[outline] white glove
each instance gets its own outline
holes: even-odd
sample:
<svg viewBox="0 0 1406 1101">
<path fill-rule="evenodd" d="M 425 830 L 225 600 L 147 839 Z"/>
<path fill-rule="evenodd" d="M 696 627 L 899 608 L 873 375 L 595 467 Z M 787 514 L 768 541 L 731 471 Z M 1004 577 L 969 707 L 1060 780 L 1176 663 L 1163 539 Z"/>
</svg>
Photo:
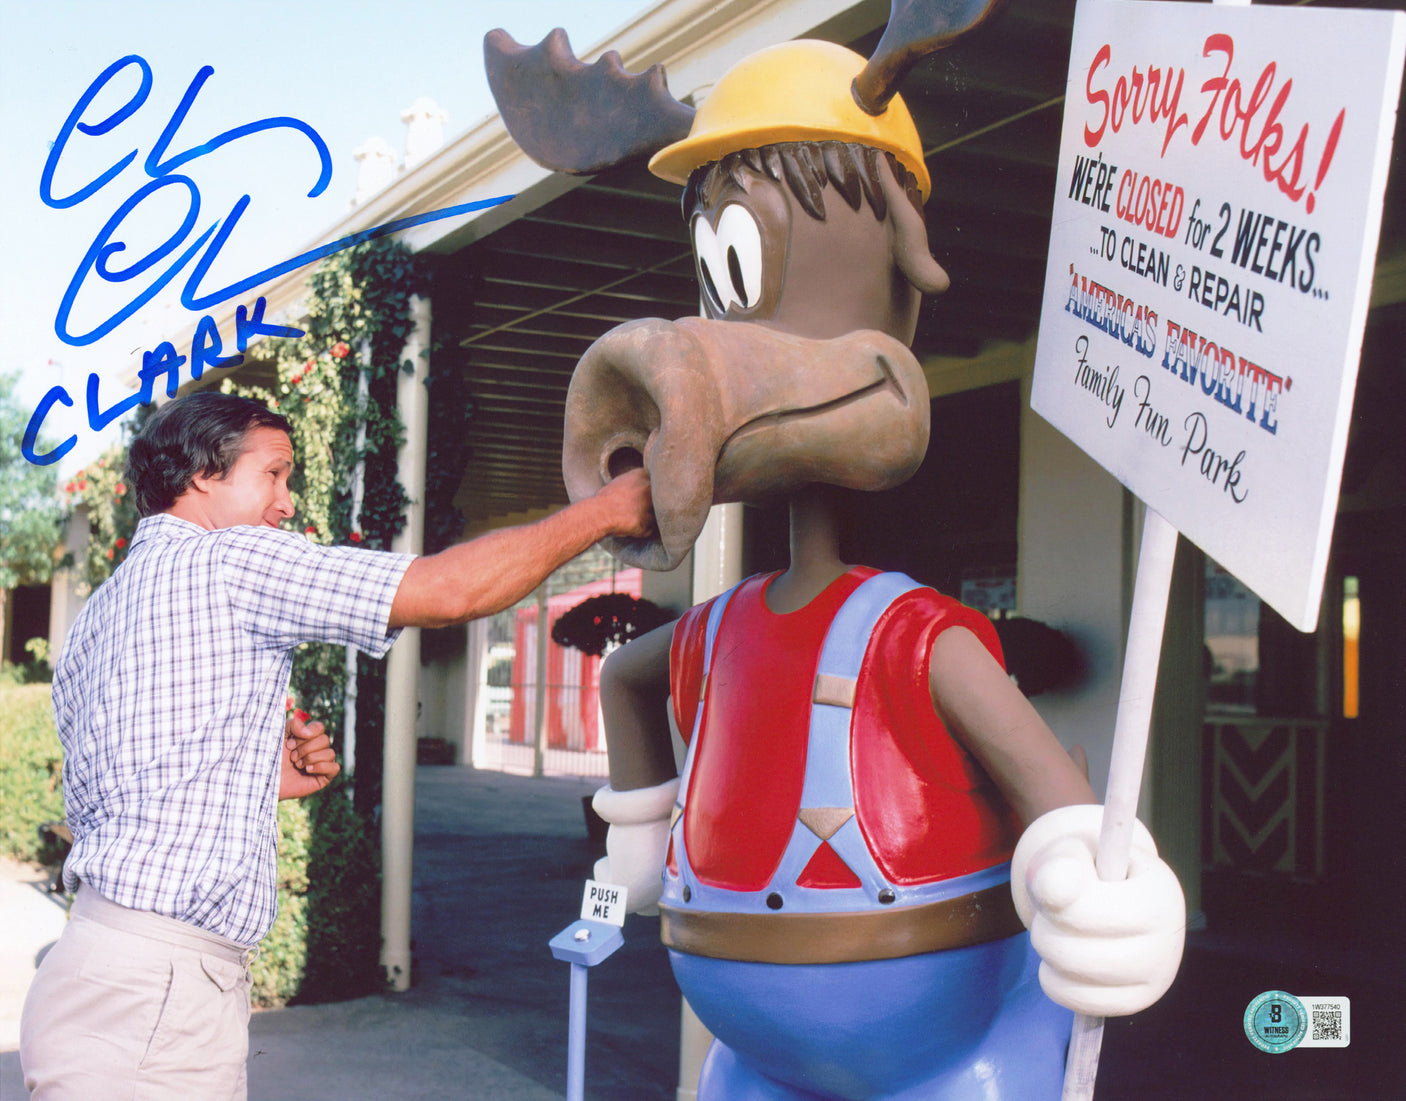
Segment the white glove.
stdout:
<svg viewBox="0 0 1406 1101">
<path fill-rule="evenodd" d="M 1031 933 L 1032 945 L 1042 960 L 1038 977 L 1050 998 L 1068 1008 L 1092 1016 L 1123 1016 L 1146 1009 L 1166 992 L 1177 972 L 1184 944 L 1185 904 L 1180 885 L 1170 867 L 1158 857 L 1152 837 L 1141 822 L 1135 822 L 1127 879 L 1101 882 L 1094 867 L 1103 809 L 1096 805 L 1071 805 L 1051 811 L 1033 822 L 1022 835 L 1012 859 L 1012 893 L 1018 914 Z"/>
<path fill-rule="evenodd" d="M 663 889 L 663 870 L 667 854 L 672 812 L 678 794 L 679 780 L 675 778 L 653 787 L 617 792 L 607 785 L 597 791 L 593 799 L 593 808 L 610 826 L 607 836 L 607 855 L 596 863 L 593 876 L 598 881 L 621 885 L 627 888 L 626 910 L 631 913 L 654 914 Z"/>
</svg>

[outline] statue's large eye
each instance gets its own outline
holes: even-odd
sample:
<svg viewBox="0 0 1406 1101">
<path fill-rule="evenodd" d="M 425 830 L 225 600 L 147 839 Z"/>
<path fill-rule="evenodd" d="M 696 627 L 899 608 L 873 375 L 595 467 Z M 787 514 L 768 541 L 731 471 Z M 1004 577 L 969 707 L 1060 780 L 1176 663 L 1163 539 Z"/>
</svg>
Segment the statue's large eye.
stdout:
<svg viewBox="0 0 1406 1101">
<path fill-rule="evenodd" d="M 762 295 L 762 251 L 761 232 L 752 214 L 743 206 L 733 203 L 725 206 L 718 217 L 716 230 L 702 215 L 693 221 L 693 237 L 700 281 L 710 305 L 721 315 L 735 302 L 743 311 L 756 305 Z"/>
</svg>

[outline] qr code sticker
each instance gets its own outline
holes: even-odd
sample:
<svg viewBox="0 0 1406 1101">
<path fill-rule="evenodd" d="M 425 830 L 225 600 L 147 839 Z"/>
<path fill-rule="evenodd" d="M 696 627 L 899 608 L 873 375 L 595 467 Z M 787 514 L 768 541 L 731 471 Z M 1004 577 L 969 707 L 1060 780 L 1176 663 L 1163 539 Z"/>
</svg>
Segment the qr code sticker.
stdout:
<svg viewBox="0 0 1406 1101">
<path fill-rule="evenodd" d="M 1350 1039 L 1350 1003 L 1347 997 L 1301 997 L 1299 997 L 1309 1016 L 1309 1028 L 1299 1047 L 1347 1047 Z"/>
<path fill-rule="evenodd" d="M 1342 1040 L 1342 1014 L 1340 1010 L 1316 1009 L 1312 1015 L 1312 1039 L 1317 1040 Z"/>
</svg>

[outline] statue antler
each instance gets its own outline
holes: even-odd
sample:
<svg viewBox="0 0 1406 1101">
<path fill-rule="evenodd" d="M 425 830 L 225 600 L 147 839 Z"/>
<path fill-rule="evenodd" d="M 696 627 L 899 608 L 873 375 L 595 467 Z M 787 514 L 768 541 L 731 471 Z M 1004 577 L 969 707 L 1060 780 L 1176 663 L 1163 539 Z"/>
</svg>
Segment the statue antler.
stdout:
<svg viewBox="0 0 1406 1101">
<path fill-rule="evenodd" d="M 922 58 L 950 44 L 982 23 L 996 8 L 1002 0 L 892 0 L 890 19 L 876 51 L 853 85 L 854 98 L 861 108 L 871 115 L 877 116 L 884 111 L 910 69 Z"/>
<path fill-rule="evenodd" d="M 588 174 L 653 153 L 687 135 L 695 112 L 668 93 L 663 66 L 656 64 L 640 75 L 626 72 L 616 51 L 608 52 L 588 67 L 575 57 L 564 30 L 557 28 L 535 47 L 522 47 L 500 28 L 487 33 L 484 44 L 486 71 L 491 89 L 509 133 L 528 156 L 545 167 L 572 174 Z"/>
</svg>

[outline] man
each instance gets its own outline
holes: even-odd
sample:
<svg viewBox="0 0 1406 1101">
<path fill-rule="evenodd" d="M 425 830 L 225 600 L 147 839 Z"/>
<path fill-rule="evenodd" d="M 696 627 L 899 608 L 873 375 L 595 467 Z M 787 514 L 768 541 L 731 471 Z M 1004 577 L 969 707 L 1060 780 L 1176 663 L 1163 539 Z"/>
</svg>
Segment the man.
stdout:
<svg viewBox="0 0 1406 1101">
<path fill-rule="evenodd" d="M 348 644 L 382 657 L 404 626 L 445 626 L 500 611 L 529 593 L 554 569 L 608 535 L 644 536 L 652 525 L 647 477 L 639 470 L 615 479 L 599 493 L 535 524 L 502 530 L 426 558 L 317 544 L 277 526 L 294 513 L 287 486 L 294 458 L 287 422 L 254 401 L 204 392 L 173 401 L 155 413 L 130 449 L 128 473 L 142 517 L 127 559 L 87 603 L 66 641 L 54 675 L 54 708 L 63 749 L 66 814 L 75 837 L 64 884 L 76 893 L 71 920 L 32 983 L 22 1017 L 21 1062 L 35 1101 L 244 1099 L 250 958 L 275 917 L 276 798 L 309 794 L 329 782 L 338 768 L 320 724 L 282 721 L 293 648 L 307 641 Z"/>
</svg>

